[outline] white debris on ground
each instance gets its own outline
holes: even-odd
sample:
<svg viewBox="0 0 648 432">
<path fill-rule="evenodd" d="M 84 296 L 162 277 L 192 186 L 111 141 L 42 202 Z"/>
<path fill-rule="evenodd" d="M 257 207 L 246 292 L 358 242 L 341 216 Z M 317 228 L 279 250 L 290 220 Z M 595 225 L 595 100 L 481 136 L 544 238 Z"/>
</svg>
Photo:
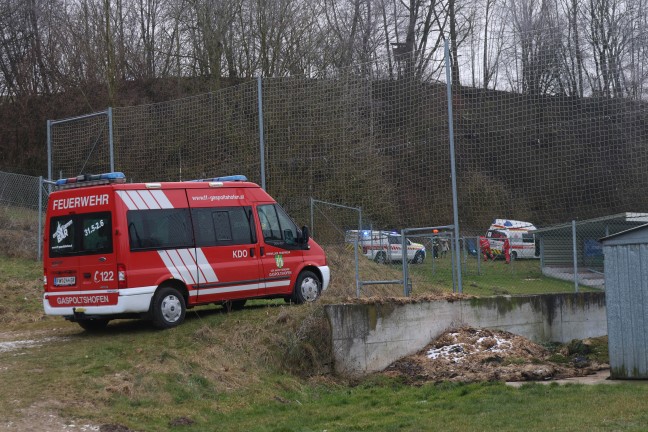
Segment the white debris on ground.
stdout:
<svg viewBox="0 0 648 432">
<path fill-rule="evenodd" d="M 564 361 L 556 362 L 552 361 L 552 351 L 521 336 L 505 331 L 481 328 L 462 327 L 448 330 L 433 341 L 421 352 L 401 358 L 386 368 L 384 373 L 403 377 L 413 382 L 436 382 L 447 381 L 470 382 L 499 381 L 543 381 L 578 376 L 584 376 L 609 366 L 586 360 L 577 364 L 564 355 Z"/>
<path fill-rule="evenodd" d="M 477 352 L 505 353 L 513 348 L 512 343 L 508 340 L 495 334 L 481 330 L 476 330 L 473 336 L 477 338 L 473 343 L 460 342 L 461 333 L 457 332 L 450 332 L 446 334 L 446 343 L 450 342 L 450 344 L 436 348 L 429 349 L 426 354 L 428 358 L 433 359 L 444 358 L 456 363 L 460 363 L 468 356 Z"/>
<path fill-rule="evenodd" d="M 65 340 L 65 338 L 57 337 L 50 337 L 34 340 L 22 340 L 12 341 L 0 342 L 0 353 L 4 353 L 19 350 L 23 348 L 31 348 L 41 346 L 44 344 L 49 343 Z"/>
</svg>

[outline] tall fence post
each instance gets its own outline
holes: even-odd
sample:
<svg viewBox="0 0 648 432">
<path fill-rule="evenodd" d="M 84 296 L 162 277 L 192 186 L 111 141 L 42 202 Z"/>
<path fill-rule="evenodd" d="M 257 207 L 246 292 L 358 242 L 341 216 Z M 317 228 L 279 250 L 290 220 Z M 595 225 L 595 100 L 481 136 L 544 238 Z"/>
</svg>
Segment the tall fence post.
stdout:
<svg viewBox="0 0 648 432">
<path fill-rule="evenodd" d="M 405 235 L 406 231 L 404 228 L 401 232 L 401 255 L 402 263 L 403 285 L 403 292 L 405 297 L 409 297 L 410 291 L 408 287 L 409 271 L 407 259 L 407 241 Z"/>
<path fill-rule="evenodd" d="M 453 253 L 455 256 L 458 292 L 463 293 L 462 284 L 461 265 L 459 253 L 459 228 L 458 205 L 457 190 L 456 169 L 454 141 L 453 116 L 452 101 L 450 60 L 449 57 L 449 45 L 446 37 L 444 43 L 445 60 L 447 87 L 448 113 L 448 122 L 450 147 L 451 169 L 453 206 L 454 244 Z"/>
<path fill-rule="evenodd" d="M 358 236 L 361 235 L 362 227 L 362 208 L 358 206 L 358 234 L 355 239 L 354 249 L 355 249 L 354 255 L 355 259 L 355 274 L 356 290 L 357 298 L 360 298 L 360 289 L 361 285 L 360 281 L 359 264 L 359 249 L 358 251 L 359 243 L 358 245 L 359 238 Z"/>
<path fill-rule="evenodd" d="M 38 228 L 37 251 L 37 257 L 38 261 L 41 261 L 42 255 L 42 239 L 43 217 L 42 205 L 43 199 L 43 177 L 39 175 L 38 188 Z"/>
<path fill-rule="evenodd" d="M 355 271 L 356 293 L 356 298 L 360 298 L 360 287 L 359 264 L 359 240 L 357 236 L 354 239 L 354 251 Z"/>
<path fill-rule="evenodd" d="M 115 171 L 114 153 L 113 136 L 113 114 L 112 107 L 109 107 L 107 111 L 108 119 L 109 146 L 110 162 L 110 171 L 113 172 Z"/>
<path fill-rule="evenodd" d="M 262 78 L 259 76 L 257 79 L 258 106 L 259 126 L 260 153 L 260 157 L 261 173 L 260 171 L 261 179 L 261 186 L 263 190 L 266 190 L 265 167 L 265 149 L 264 134 L 263 111 L 262 82 Z"/>
<path fill-rule="evenodd" d="M 578 274 L 577 251 L 577 238 L 576 221 L 572 219 L 572 238 L 573 260 L 574 282 L 575 292 L 578 293 L 579 291 Z"/>
<path fill-rule="evenodd" d="M 47 120 L 47 146 L 48 168 L 48 180 L 52 180 L 52 151 L 51 130 L 52 122 L 51 120 Z"/>
<path fill-rule="evenodd" d="M 310 224 L 311 230 L 310 228 L 311 234 L 313 237 L 315 235 L 314 226 L 314 201 L 313 197 L 310 197 Z"/>
</svg>

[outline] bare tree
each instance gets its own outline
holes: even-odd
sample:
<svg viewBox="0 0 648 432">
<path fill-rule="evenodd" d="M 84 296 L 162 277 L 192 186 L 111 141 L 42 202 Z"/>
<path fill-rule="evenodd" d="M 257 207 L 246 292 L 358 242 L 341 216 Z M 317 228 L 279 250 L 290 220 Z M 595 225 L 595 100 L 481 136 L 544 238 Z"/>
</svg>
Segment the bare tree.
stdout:
<svg viewBox="0 0 648 432">
<path fill-rule="evenodd" d="M 143 76 L 147 78 L 152 78 L 156 77 L 156 51 L 158 47 L 156 44 L 156 35 L 158 16 L 160 5 L 159 0 L 138 0 L 138 13 L 140 28 L 140 36 L 142 44 L 143 58 L 144 59 Z"/>
<path fill-rule="evenodd" d="M 561 56 L 563 67 L 564 84 L 563 88 L 566 95 L 583 97 L 584 93 L 584 55 L 581 38 L 581 31 L 582 21 L 584 16 L 583 11 L 583 0 L 561 0 L 561 8 L 566 24 L 567 31 L 563 38 Z"/>
<path fill-rule="evenodd" d="M 590 84 L 595 93 L 605 97 L 621 97 L 625 94 L 622 85 L 622 63 L 624 54 L 631 39 L 632 32 L 628 30 L 632 25 L 631 9 L 627 9 L 629 5 L 612 0 L 589 0 L 588 4 L 589 24 L 589 42 L 592 48 L 595 73 L 589 73 Z"/>
<path fill-rule="evenodd" d="M 518 82 L 520 90 L 524 93 L 535 95 L 539 94 L 554 93 L 559 86 L 560 66 L 558 54 L 560 50 L 560 32 L 555 13 L 556 9 L 553 0 L 543 0 L 539 2 L 528 0 L 521 1 L 511 1 L 509 5 L 511 20 L 516 40 L 515 53 L 515 60 L 520 63 Z"/>
<path fill-rule="evenodd" d="M 483 19 L 483 35 L 482 40 L 483 44 L 482 51 L 482 87 L 485 89 L 489 88 L 494 79 L 502 50 L 504 41 L 503 32 L 505 27 L 502 25 L 497 25 L 496 19 L 502 17 L 497 15 L 498 9 L 497 7 L 499 0 L 485 0 L 484 14 Z"/>
<path fill-rule="evenodd" d="M 55 86 L 55 75 L 52 70 L 52 58 L 45 49 L 50 43 L 48 11 L 55 7 L 44 0 L 29 0 L 25 2 L 10 0 L 0 1 L 0 75 L 2 83 L 3 93 L 10 96 L 50 94 Z"/>
</svg>

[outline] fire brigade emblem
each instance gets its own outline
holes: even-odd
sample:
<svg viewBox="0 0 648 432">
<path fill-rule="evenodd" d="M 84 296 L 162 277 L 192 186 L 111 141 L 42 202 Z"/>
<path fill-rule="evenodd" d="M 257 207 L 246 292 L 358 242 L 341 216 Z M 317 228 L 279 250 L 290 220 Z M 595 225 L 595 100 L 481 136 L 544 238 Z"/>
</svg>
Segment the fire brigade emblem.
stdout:
<svg viewBox="0 0 648 432">
<path fill-rule="evenodd" d="M 284 256 L 280 254 L 276 254 L 275 257 L 277 268 L 282 268 L 284 264 L 283 257 Z"/>
</svg>

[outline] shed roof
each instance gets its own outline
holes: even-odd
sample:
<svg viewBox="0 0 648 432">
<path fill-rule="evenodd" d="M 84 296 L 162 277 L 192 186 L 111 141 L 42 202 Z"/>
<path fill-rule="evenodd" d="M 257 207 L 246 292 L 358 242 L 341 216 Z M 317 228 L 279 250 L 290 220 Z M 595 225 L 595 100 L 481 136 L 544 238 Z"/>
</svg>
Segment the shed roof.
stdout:
<svg viewBox="0 0 648 432">
<path fill-rule="evenodd" d="M 648 224 L 638 226 L 601 238 L 599 241 L 605 246 L 611 246 L 642 243 L 648 243 Z"/>
<path fill-rule="evenodd" d="M 593 229 L 598 225 L 602 229 L 606 226 L 610 227 L 612 232 L 617 233 L 636 227 L 636 226 L 648 223 L 648 213 L 626 212 L 607 216 L 585 220 L 577 220 L 576 223 L 577 227 L 581 227 L 584 225 L 590 225 Z M 559 224 L 539 229 L 533 233 L 540 235 L 562 231 L 571 231 L 572 227 L 572 222 L 566 222 L 568 223 Z"/>
</svg>

